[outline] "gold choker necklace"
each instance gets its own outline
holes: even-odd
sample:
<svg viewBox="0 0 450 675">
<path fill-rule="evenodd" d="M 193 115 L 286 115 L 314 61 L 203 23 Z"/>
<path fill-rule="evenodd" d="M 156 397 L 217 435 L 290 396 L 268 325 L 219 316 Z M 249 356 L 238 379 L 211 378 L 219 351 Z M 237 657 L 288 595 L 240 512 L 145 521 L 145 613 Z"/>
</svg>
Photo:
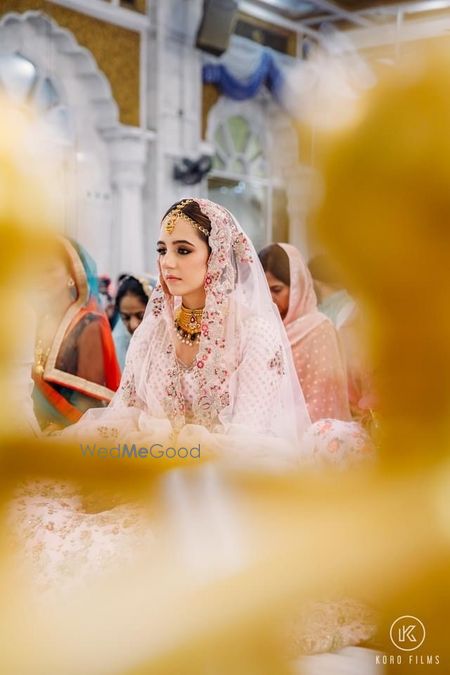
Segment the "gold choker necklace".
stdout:
<svg viewBox="0 0 450 675">
<path fill-rule="evenodd" d="M 182 342 L 191 346 L 200 342 L 201 328 L 201 323 L 203 312 L 203 308 L 199 309 L 189 309 L 182 305 L 177 311 L 174 322 L 177 336 Z"/>
</svg>

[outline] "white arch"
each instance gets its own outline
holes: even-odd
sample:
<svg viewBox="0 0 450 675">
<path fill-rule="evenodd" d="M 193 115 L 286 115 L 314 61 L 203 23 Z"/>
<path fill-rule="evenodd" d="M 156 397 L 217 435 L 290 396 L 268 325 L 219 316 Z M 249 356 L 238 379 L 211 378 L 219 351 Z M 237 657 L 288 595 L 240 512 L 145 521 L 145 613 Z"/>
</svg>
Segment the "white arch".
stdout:
<svg viewBox="0 0 450 675">
<path fill-rule="evenodd" d="M 66 147 L 61 149 L 63 168 L 61 174 L 61 185 L 55 186 L 64 196 L 65 222 L 61 224 L 62 229 L 85 245 L 96 260 L 100 272 L 112 272 L 114 262 L 117 234 L 124 225 L 117 221 L 116 210 L 117 192 L 114 182 L 114 160 L 112 156 L 113 139 L 121 135 L 118 107 L 113 97 L 110 85 L 106 77 L 100 70 L 92 54 L 85 48 L 79 45 L 72 33 L 59 25 L 44 13 L 39 11 L 28 11 L 24 13 L 8 13 L 0 20 L 0 56 L 18 52 L 33 63 L 42 78 L 48 77 L 55 85 L 62 105 L 67 109 L 71 128 Z"/>
<path fill-rule="evenodd" d="M 78 94 L 82 91 L 84 101 L 91 107 L 92 116 L 96 129 L 101 132 L 115 128 L 118 124 L 118 107 L 112 95 L 111 88 L 106 77 L 99 68 L 90 51 L 79 45 L 72 33 L 59 25 L 44 13 L 39 11 L 28 11 L 21 14 L 14 12 L 6 14 L 0 21 L 0 55 L 13 53 L 18 51 L 33 62 L 41 73 L 57 80 L 65 103 L 76 115 Z M 75 83 L 78 86 L 69 86 Z"/>
</svg>

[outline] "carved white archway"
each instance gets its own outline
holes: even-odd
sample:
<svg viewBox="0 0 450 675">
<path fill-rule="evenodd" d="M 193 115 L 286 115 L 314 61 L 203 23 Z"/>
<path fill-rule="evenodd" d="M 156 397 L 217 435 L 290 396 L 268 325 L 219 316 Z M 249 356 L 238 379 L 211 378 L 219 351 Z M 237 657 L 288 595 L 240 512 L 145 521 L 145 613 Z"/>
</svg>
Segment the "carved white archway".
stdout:
<svg viewBox="0 0 450 675">
<path fill-rule="evenodd" d="M 143 271 L 142 204 L 142 189 L 146 155 L 146 142 L 134 129 L 120 125 L 118 109 L 107 78 L 99 69 L 91 52 L 79 45 L 73 34 L 42 12 L 29 11 L 22 14 L 12 12 L 5 15 L 0 22 L 0 57 L 18 53 L 33 63 L 41 76 L 51 80 L 63 105 L 67 109 L 70 131 L 61 150 L 66 159 L 62 188 L 67 195 L 66 221 L 62 226 L 65 232 L 86 246 L 96 260 L 100 271 L 114 273 L 125 269 L 135 273 Z M 126 209 L 122 203 L 125 199 Z"/>
<path fill-rule="evenodd" d="M 117 126 L 118 122 L 118 108 L 113 98 L 108 80 L 98 68 L 95 60 L 90 52 L 78 44 L 72 33 L 58 24 L 42 12 L 36 11 L 28 11 L 22 14 L 13 12 L 5 15 L 0 22 L 0 55 L 19 52 L 34 63 L 40 72 L 57 80 L 66 105 L 76 110 L 77 92 L 82 91 L 84 99 L 95 121 L 95 128 L 99 131 Z M 77 89 L 72 86 L 74 79 L 77 83 Z M 67 82 L 68 76 L 72 82 Z"/>
</svg>

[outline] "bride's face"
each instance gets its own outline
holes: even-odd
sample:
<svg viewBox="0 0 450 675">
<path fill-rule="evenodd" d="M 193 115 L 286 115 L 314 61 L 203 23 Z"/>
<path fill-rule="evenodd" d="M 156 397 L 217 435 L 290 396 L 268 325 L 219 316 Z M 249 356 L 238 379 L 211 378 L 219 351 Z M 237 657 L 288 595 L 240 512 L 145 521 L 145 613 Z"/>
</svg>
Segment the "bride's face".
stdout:
<svg viewBox="0 0 450 675">
<path fill-rule="evenodd" d="M 176 218 L 174 229 L 170 234 L 165 231 L 164 226 L 161 227 L 157 249 L 161 273 L 171 295 L 186 297 L 203 291 L 209 253 L 208 246 L 191 224 L 182 218 Z"/>
</svg>

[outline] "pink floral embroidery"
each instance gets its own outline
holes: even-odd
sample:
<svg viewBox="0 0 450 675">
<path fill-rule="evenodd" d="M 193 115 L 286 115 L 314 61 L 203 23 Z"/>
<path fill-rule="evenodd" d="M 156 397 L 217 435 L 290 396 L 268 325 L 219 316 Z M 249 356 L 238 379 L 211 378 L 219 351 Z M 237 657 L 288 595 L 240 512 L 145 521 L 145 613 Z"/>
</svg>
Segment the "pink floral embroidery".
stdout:
<svg viewBox="0 0 450 675">
<path fill-rule="evenodd" d="M 331 453 L 337 452 L 339 449 L 342 443 L 338 438 L 334 438 L 329 442 L 328 447 L 328 451 Z"/>
<path fill-rule="evenodd" d="M 332 422 L 329 420 L 325 421 L 323 421 L 320 425 L 319 430 L 319 434 L 322 435 L 326 434 L 332 427 Z"/>
<path fill-rule="evenodd" d="M 224 407 L 228 406 L 230 402 L 230 396 L 228 391 L 222 394 L 220 398 L 221 402 Z"/>
<path fill-rule="evenodd" d="M 240 232 L 236 237 L 233 243 L 233 248 L 235 252 L 236 256 L 241 263 L 252 263 L 253 261 L 250 249 L 247 238 L 243 232 Z"/>
<path fill-rule="evenodd" d="M 205 411 L 209 410 L 211 406 L 211 402 L 209 398 L 206 396 L 201 396 L 198 400 L 197 404 L 199 409 Z"/>
<path fill-rule="evenodd" d="M 158 295 L 158 294 L 154 292 L 153 295 L 155 296 L 153 300 L 153 305 L 152 312 L 155 317 L 159 316 L 161 314 L 164 304 L 164 299 L 162 295 Z M 154 291 L 158 291 L 162 292 L 161 286 L 158 286 Z"/>
<path fill-rule="evenodd" d="M 269 361 L 269 366 L 271 369 L 275 369 L 278 375 L 283 375 L 285 371 L 284 368 L 283 358 L 281 348 L 280 348 L 275 354 L 273 358 Z"/>
</svg>

